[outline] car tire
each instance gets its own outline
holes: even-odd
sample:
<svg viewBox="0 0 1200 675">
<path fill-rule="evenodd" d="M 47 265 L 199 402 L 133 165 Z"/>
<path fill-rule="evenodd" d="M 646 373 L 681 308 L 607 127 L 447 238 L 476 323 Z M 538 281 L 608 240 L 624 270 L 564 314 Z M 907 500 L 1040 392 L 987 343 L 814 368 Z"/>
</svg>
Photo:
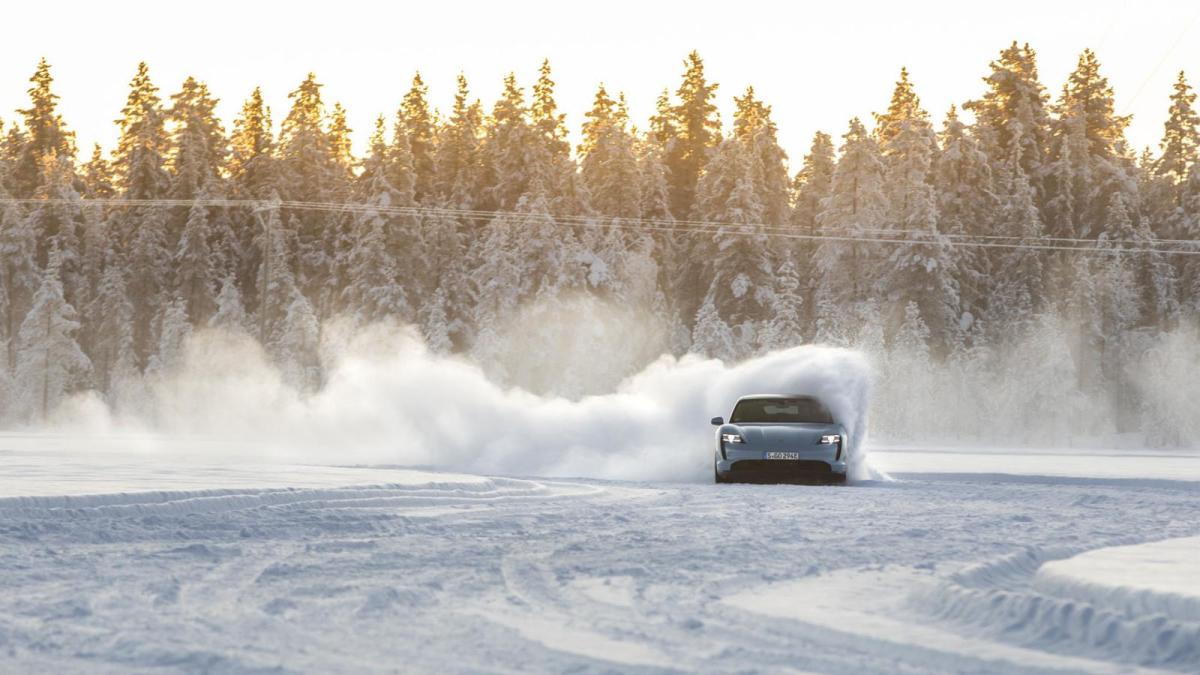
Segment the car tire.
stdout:
<svg viewBox="0 0 1200 675">
<path fill-rule="evenodd" d="M 836 485 L 843 485 L 847 483 L 847 473 L 842 473 L 840 474 L 833 474 L 830 483 Z"/>
<path fill-rule="evenodd" d="M 724 484 L 730 482 L 727 477 L 722 477 L 714 465 L 714 484 Z"/>
</svg>

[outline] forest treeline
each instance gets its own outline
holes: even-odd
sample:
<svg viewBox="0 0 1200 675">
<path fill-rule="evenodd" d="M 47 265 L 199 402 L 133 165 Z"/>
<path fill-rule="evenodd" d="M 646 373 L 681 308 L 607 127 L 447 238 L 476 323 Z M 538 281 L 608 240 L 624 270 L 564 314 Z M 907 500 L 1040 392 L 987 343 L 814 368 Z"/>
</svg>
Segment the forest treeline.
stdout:
<svg viewBox="0 0 1200 675">
<path fill-rule="evenodd" d="M 1200 210 L 1200 133 L 1194 93 L 1181 72 L 1170 100 L 1159 150 L 1134 152 L 1095 53 L 1087 50 L 1054 98 L 1039 79 L 1034 49 L 1013 42 L 991 64 L 975 97 L 937 121 L 924 109 L 906 69 L 872 120 L 853 119 L 838 138 L 817 132 L 807 155 L 791 163 L 777 141 L 772 109 L 749 88 L 735 96 L 733 119 L 723 124 L 717 109 L 719 90 L 693 52 L 674 91 L 663 89 L 651 119 L 631 121 L 622 94 L 599 87 L 573 148 L 547 61 L 527 91 L 509 74 L 500 99 L 485 108 L 460 75 L 452 109 L 434 112 L 418 73 L 394 114 L 378 118 L 364 157 L 354 156 L 343 105 L 328 103 L 311 73 L 294 91 L 278 127 L 257 88 L 230 125 L 216 118 L 213 92 L 193 77 L 165 97 L 141 63 L 130 83 L 115 149 L 81 153 L 58 109 L 49 65 L 43 59 L 31 79 L 28 105 L 4 128 L 0 156 L 0 418 L 16 423 L 45 417 L 69 393 L 91 388 L 116 405 L 177 364 L 190 333 L 205 326 L 241 332 L 255 338 L 291 383 L 310 391 L 323 381 L 323 337 L 334 318 L 359 324 L 391 319 L 418 327 L 432 351 L 467 354 L 499 381 L 576 395 L 595 387 L 595 373 L 578 382 L 549 353 L 562 350 L 585 362 L 606 349 L 614 381 L 663 352 L 702 354 L 732 360 L 804 342 L 855 345 L 879 356 L 883 390 L 908 399 L 932 363 L 975 377 L 1011 374 L 1015 350 L 1038 355 L 1012 386 L 1033 388 L 1024 404 L 1034 411 L 1080 398 L 1099 401 L 1111 428 L 1133 428 L 1164 416 L 1135 381 L 1140 357 L 1164 336 L 1196 325 L 1200 307 Z M 876 417 L 912 416 L 916 401 Z M 931 402 L 954 387 L 938 385 L 924 395 Z M 636 309 L 633 316 L 594 309 Z"/>
</svg>

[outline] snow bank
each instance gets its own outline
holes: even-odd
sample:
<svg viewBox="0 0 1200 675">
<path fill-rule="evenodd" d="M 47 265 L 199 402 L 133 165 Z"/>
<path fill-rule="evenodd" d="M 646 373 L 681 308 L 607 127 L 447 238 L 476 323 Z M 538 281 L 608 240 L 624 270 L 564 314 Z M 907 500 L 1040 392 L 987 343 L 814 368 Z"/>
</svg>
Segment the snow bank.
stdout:
<svg viewBox="0 0 1200 675">
<path fill-rule="evenodd" d="M 1077 654 L 1194 672 L 1200 669 L 1200 625 L 1190 613 L 1195 608 L 1178 592 L 1149 591 L 1136 580 L 1153 575 L 1153 569 L 1137 567 L 1162 553 L 1151 549 L 1130 557 L 1123 551 L 1140 546 L 1103 549 L 1070 557 L 1068 553 L 1031 548 L 962 570 L 934 587 L 916 591 L 909 599 L 909 607 L 954 625 L 956 630 L 1012 641 L 1027 647 L 1062 653 Z M 1200 540 L 1192 537 L 1171 545 L 1171 559 L 1165 563 L 1175 569 L 1176 590 L 1189 584 L 1194 589 L 1194 578 L 1187 579 L 1187 568 L 1194 569 L 1194 557 Z M 1098 561 L 1107 561 L 1109 574 L 1115 571 L 1114 561 L 1121 559 L 1122 581 L 1114 585 L 1100 584 L 1079 573 L 1099 570 Z"/>
<path fill-rule="evenodd" d="M 80 433 L 151 433 L 229 438 L 240 456 L 323 463 L 383 463 L 444 468 L 492 474 L 572 476 L 638 480 L 706 480 L 710 474 L 712 432 L 708 419 L 729 414 L 737 397 L 752 393 L 812 393 L 824 399 L 849 431 L 852 478 L 869 477 L 863 445 L 870 381 L 868 362 L 854 351 L 804 345 L 733 365 L 695 357 L 663 357 L 622 383 L 615 392 L 574 401 L 497 387 L 478 367 L 456 359 L 431 355 L 411 332 L 377 327 L 362 331 L 333 363 L 327 383 L 315 394 L 302 395 L 287 385 L 250 338 L 205 332 L 192 339 L 182 369 L 155 382 L 132 414 L 111 411 L 94 397 L 75 399 L 55 418 L 58 430 Z M 165 443 L 149 449 L 161 453 Z"/>
<path fill-rule="evenodd" d="M 1161 615 L 1183 621 L 1200 623 L 1200 537 L 1189 537 L 1135 545 L 1104 548 L 1086 552 L 1069 558 L 1047 562 L 1038 571 L 1034 578 L 1034 587 L 1057 596 L 1072 598 L 1119 610 L 1131 615 Z"/>
</svg>

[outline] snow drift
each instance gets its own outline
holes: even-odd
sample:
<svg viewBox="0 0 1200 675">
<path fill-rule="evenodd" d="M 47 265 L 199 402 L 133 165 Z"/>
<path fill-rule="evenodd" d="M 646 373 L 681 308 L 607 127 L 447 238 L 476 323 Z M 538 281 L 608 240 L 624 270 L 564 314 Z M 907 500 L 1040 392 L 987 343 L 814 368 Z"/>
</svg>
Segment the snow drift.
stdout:
<svg viewBox="0 0 1200 675">
<path fill-rule="evenodd" d="M 136 404 L 112 410 L 93 395 L 70 400 L 51 421 L 56 430 L 89 433 L 150 433 L 146 451 L 168 452 L 168 437 L 186 436 L 229 441 L 203 444 L 210 453 L 236 453 L 237 457 L 340 464 L 371 463 L 434 467 L 493 474 L 567 476 L 639 480 L 704 480 L 710 476 L 712 431 L 708 418 L 728 414 L 738 396 L 753 393 L 811 393 L 823 398 L 850 433 L 851 478 L 869 477 L 863 449 L 871 372 L 863 356 L 846 349 L 806 346 L 779 351 L 735 365 L 694 357 L 663 356 L 607 394 L 571 400 L 500 387 L 488 379 L 478 367 L 458 359 L 431 355 L 411 330 L 376 326 L 360 331 L 333 360 L 327 380 L 318 392 L 305 395 L 288 386 L 251 338 L 212 331 L 192 337 L 180 368 L 151 382 Z"/>
</svg>

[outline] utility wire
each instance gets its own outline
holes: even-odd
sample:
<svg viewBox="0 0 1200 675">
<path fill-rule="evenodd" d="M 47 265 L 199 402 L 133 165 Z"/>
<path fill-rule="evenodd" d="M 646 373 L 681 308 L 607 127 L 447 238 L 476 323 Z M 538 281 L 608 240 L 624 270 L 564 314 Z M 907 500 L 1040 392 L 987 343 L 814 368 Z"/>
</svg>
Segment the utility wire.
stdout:
<svg viewBox="0 0 1200 675">
<path fill-rule="evenodd" d="M 126 207 L 249 207 L 258 211 L 284 209 L 333 213 L 372 213 L 401 216 L 437 216 L 477 222 L 486 222 L 505 217 L 544 217 L 559 225 L 581 228 L 644 231 L 689 235 L 717 235 L 798 240 L 966 248 L 1079 252 L 1108 255 L 1145 254 L 1200 256 L 1200 249 L 1176 248 L 1169 247 L 1200 247 L 1200 241 L 1158 239 L 1108 240 L 1036 236 L 944 234 L 917 230 L 899 230 L 892 228 L 834 229 L 808 234 L 790 228 L 759 223 L 738 223 L 717 221 L 628 218 L 608 216 L 538 214 L 526 212 L 425 207 L 397 207 L 348 202 L 269 201 L 233 199 L 150 199 L 140 200 L 118 199 L 57 199 L 0 199 L 0 204 L 36 205 L 50 203 L 80 207 L 95 206 Z M 861 233 L 889 236 L 865 236 Z"/>
</svg>

